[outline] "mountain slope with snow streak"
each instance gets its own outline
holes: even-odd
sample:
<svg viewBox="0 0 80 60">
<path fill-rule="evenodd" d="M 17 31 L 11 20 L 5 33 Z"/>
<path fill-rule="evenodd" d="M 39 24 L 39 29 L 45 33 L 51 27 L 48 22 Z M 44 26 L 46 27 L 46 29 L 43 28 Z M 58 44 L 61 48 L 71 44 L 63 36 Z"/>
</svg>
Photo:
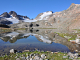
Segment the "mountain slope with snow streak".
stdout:
<svg viewBox="0 0 80 60">
<path fill-rule="evenodd" d="M 54 13 L 51 11 L 46 11 L 48 12 L 44 12 L 40 14 L 38 14 L 38 16 L 33 20 L 37 19 L 35 20 L 47 20 L 48 16 L 52 15 Z"/>
</svg>

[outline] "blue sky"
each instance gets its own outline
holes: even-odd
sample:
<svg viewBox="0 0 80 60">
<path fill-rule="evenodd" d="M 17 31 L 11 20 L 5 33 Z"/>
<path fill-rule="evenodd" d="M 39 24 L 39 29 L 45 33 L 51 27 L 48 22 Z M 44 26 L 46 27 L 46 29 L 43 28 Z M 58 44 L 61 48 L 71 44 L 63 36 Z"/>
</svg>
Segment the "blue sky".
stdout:
<svg viewBox="0 0 80 60">
<path fill-rule="evenodd" d="M 13 11 L 17 12 L 17 14 L 28 16 L 30 18 L 35 18 L 38 14 L 43 12 L 50 11 L 57 12 L 65 10 L 68 8 L 70 8 L 68 7 L 72 4 L 70 3 L 80 4 L 80 0 L 0 0 L 0 14 L 2 14 L 4 12 L 8 12 Z"/>
</svg>

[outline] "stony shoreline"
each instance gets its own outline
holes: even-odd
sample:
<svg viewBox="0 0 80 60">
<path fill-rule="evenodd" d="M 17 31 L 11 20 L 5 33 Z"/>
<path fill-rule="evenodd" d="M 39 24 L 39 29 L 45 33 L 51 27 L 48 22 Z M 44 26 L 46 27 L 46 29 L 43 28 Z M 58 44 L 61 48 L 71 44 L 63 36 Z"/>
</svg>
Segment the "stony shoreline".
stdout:
<svg viewBox="0 0 80 60">
<path fill-rule="evenodd" d="M 15 51 L 17 50 L 12 49 L 11 48 L 10 53 L 8 56 L 7 54 L 3 56 L 0 56 L 0 60 L 69 60 L 67 59 L 74 60 L 80 60 L 79 54 L 78 53 L 74 53 L 68 52 L 70 53 L 63 52 L 65 53 L 59 52 L 55 52 L 47 51 L 43 51 L 37 50 L 37 49 L 33 51 L 27 50 L 25 50 L 21 52 L 20 51 L 16 52 Z"/>
</svg>

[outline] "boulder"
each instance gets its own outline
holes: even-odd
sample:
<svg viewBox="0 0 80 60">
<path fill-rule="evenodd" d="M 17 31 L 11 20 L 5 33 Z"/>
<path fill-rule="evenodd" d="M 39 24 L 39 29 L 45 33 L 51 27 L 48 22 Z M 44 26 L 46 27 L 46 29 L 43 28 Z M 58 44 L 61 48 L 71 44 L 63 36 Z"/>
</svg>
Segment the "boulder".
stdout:
<svg viewBox="0 0 80 60">
<path fill-rule="evenodd" d="M 47 55 L 43 54 L 42 53 L 41 58 L 45 58 L 45 56 Z"/>
<path fill-rule="evenodd" d="M 76 39 L 76 43 L 80 44 L 80 39 Z"/>
<path fill-rule="evenodd" d="M 18 60 L 20 60 L 20 58 L 15 59 Z"/>
<path fill-rule="evenodd" d="M 35 60 L 39 60 L 41 58 L 39 56 L 35 56 L 34 58 Z"/>
<path fill-rule="evenodd" d="M 13 49 L 12 49 L 11 48 L 10 53 L 16 53 L 18 51 Z"/>
</svg>

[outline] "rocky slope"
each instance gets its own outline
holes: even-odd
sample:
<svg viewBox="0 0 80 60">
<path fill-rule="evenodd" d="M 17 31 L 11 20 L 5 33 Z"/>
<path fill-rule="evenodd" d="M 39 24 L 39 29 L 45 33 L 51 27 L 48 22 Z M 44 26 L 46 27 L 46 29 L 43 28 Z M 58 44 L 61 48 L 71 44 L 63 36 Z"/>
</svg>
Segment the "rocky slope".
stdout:
<svg viewBox="0 0 80 60">
<path fill-rule="evenodd" d="M 56 12 L 54 13 L 51 11 L 44 12 L 39 14 L 38 15 L 35 19 L 31 20 L 26 16 L 18 15 L 16 12 L 12 11 L 8 13 L 6 12 L 2 14 L 1 14 L 0 18 L 6 19 L 6 21 L 10 22 L 8 23 L 12 22 L 14 24 L 8 25 L 11 26 L 13 28 L 23 28 L 24 26 L 24 28 L 28 27 L 32 27 L 47 28 L 57 28 L 66 29 L 64 28 L 71 29 L 80 29 L 80 22 L 79 24 L 80 20 L 80 4 L 76 4 L 72 3 L 70 7 L 66 10 L 64 10 L 60 12 Z M 0 21 L 1 24 L 2 22 L 0 19 L 1 23 Z M 7 18 L 2 18 L 5 17 Z"/>
<path fill-rule="evenodd" d="M 14 11 L 10 11 L 9 13 L 5 12 L 4 13 L 0 15 L 1 17 L 10 18 L 15 18 L 19 20 L 22 20 L 24 18 L 28 18 L 29 20 L 29 17 L 25 16 L 19 15 Z"/>
<path fill-rule="evenodd" d="M 39 14 L 35 19 L 38 20 L 45 20 L 45 23 L 43 23 L 47 26 L 48 26 L 52 25 L 52 27 L 58 28 L 56 27 L 61 28 L 65 28 L 69 29 L 67 28 L 71 29 L 75 29 L 80 28 L 79 24 L 80 25 L 79 21 L 80 19 L 80 4 L 76 4 L 72 3 L 70 7 L 66 10 L 59 12 L 52 13 L 52 11 L 44 12 Z M 49 24 L 50 24 L 51 25 L 49 25 Z"/>
<path fill-rule="evenodd" d="M 9 13 L 5 12 L 4 13 L 0 15 L 0 24 L 13 24 L 17 23 L 24 22 L 23 20 L 26 20 L 24 19 L 29 20 L 29 17 L 25 16 L 19 15 L 14 11 L 10 11 Z"/>
<path fill-rule="evenodd" d="M 8 19 L 2 18 L 0 18 L 0 24 L 12 24 L 12 22 L 7 20 Z"/>
</svg>

